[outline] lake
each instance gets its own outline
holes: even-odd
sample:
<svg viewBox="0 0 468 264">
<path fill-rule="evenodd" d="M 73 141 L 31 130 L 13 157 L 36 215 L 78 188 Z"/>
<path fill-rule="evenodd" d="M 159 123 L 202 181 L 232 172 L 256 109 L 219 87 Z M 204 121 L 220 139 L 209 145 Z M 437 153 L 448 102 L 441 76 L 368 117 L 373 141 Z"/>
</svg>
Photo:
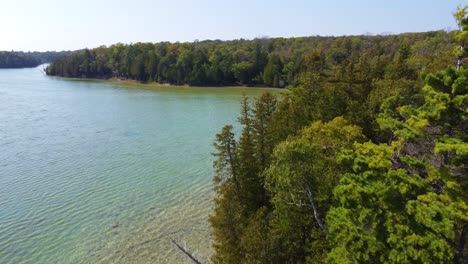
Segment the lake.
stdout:
<svg viewBox="0 0 468 264">
<path fill-rule="evenodd" d="M 161 87 L 148 90 L 101 81 L 79 81 L 48 77 L 43 74 L 42 67 L 27 69 L 0 69 L 0 263 L 183 263 L 187 260 L 170 244 L 170 237 L 186 246 L 195 256 L 206 260 L 210 253 L 210 231 L 207 219 L 212 209 L 212 142 L 217 132 L 226 124 L 235 124 L 240 108 L 241 95 L 257 96 L 265 90 L 238 88 L 187 88 Z"/>
</svg>

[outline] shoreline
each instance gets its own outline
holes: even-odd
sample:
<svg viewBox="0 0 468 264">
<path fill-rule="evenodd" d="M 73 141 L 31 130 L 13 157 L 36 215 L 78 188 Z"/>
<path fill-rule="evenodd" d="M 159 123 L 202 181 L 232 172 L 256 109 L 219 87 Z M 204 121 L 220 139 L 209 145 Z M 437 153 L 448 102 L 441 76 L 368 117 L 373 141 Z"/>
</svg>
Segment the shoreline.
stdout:
<svg viewBox="0 0 468 264">
<path fill-rule="evenodd" d="M 133 88 L 137 88 L 149 90 L 154 90 L 164 88 L 169 89 L 173 88 L 174 89 L 246 89 L 277 92 L 289 92 L 290 90 L 286 88 L 279 88 L 263 86 L 248 86 L 244 85 L 240 86 L 191 86 L 187 84 L 183 85 L 163 84 L 155 82 L 145 82 L 143 83 L 135 80 L 125 79 L 121 79 L 114 77 L 109 79 L 87 78 L 74 78 L 58 76 L 54 76 L 46 75 L 48 77 L 71 81 L 86 82 L 99 82 L 103 83 L 114 84 L 125 87 Z"/>
</svg>

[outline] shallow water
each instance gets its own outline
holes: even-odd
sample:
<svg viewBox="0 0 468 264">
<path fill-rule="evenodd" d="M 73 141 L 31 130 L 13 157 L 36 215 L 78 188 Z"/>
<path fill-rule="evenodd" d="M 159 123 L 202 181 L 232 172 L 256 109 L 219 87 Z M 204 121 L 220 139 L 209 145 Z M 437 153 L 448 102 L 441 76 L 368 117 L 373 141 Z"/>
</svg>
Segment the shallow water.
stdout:
<svg viewBox="0 0 468 264">
<path fill-rule="evenodd" d="M 207 259 L 210 253 L 210 233 L 207 218 L 211 211 L 212 142 L 216 133 L 226 124 L 234 124 L 240 108 L 240 99 L 243 93 L 253 97 L 261 93 L 260 89 L 184 88 L 163 87 L 151 90 L 136 89 L 105 82 L 74 81 L 44 76 L 40 68 L 29 69 L 0 70 L 0 263 L 183 263 L 187 261 L 170 243 L 170 238 L 174 238 L 201 259 Z"/>
</svg>

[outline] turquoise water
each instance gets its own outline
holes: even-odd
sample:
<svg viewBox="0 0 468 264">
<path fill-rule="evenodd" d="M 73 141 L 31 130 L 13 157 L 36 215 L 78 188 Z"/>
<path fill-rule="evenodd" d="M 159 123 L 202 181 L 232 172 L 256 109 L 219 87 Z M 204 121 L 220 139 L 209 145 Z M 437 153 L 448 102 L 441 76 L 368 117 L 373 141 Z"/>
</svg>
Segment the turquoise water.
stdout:
<svg viewBox="0 0 468 264">
<path fill-rule="evenodd" d="M 212 141 L 224 124 L 234 124 L 240 108 L 239 101 L 243 93 L 256 96 L 262 91 L 250 89 L 157 88 L 152 91 L 135 89 L 104 82 L 74 81 L 44 76 L 40 68 L 29 69 L 0 70 L 0 263 L 185 263 L 185 259 L 170 243 L 170 238 L 177 240 L 201 259 L 207 259 L 210 253 L 210 232 L 207 219 L 211 211 Z"/>
</svg>

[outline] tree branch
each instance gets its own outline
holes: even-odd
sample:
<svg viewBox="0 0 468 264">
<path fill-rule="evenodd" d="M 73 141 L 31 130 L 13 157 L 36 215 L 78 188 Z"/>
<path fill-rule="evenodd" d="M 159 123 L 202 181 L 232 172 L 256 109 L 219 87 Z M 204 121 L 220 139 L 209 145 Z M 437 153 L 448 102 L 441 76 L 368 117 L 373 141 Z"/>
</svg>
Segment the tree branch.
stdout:
<svg viewBox="0 0 468 264">
<path fill-rule="evenodd" d="M 318 214 L 318 211 L 316 206 L 313 200 L 313 196 L 311 191 L 308 185 L 305 191 L 299 191 L 304 193 L 308 196 L 309 202 L 310 203 L 303 203 L 300 199 L 299 202 L 296 202 L 293 194 L 290 190 L 290 196 L 292 200 L 292 202 L 288 202 L 284 201 L 285 203 L 289 205 L 293 205 L 301 207 L 303 206 L 311 208 L 313 211 L 314 217 L 316 221 L 320 228 L 324 231 L 325 235 L 326 235 L 330 234 L 326 226 L 321 220 Z"/>
<path fill-rule="evenodd" d="M 318 224 L 322 229 L 327 236 L 329 233 L 328 229 L 327 228 L 323 223 L 319 217 L 318 214 L 317 209 L 314 202 L 313 203 L 313 198 L 312 193 L 309 187 L 307 187 L 307 193 L 311 207 L 312 207 L 314 214 L 314 216 Z"/>
<path fill-rule="evenodd" d="M 203 264 L 198 260 L 186 250 L 175 241 L 174 239 L 170 238 L 172 243 L 184 254 L 191 260 L 195 263 L 198 264 Z"/>
</svg>

